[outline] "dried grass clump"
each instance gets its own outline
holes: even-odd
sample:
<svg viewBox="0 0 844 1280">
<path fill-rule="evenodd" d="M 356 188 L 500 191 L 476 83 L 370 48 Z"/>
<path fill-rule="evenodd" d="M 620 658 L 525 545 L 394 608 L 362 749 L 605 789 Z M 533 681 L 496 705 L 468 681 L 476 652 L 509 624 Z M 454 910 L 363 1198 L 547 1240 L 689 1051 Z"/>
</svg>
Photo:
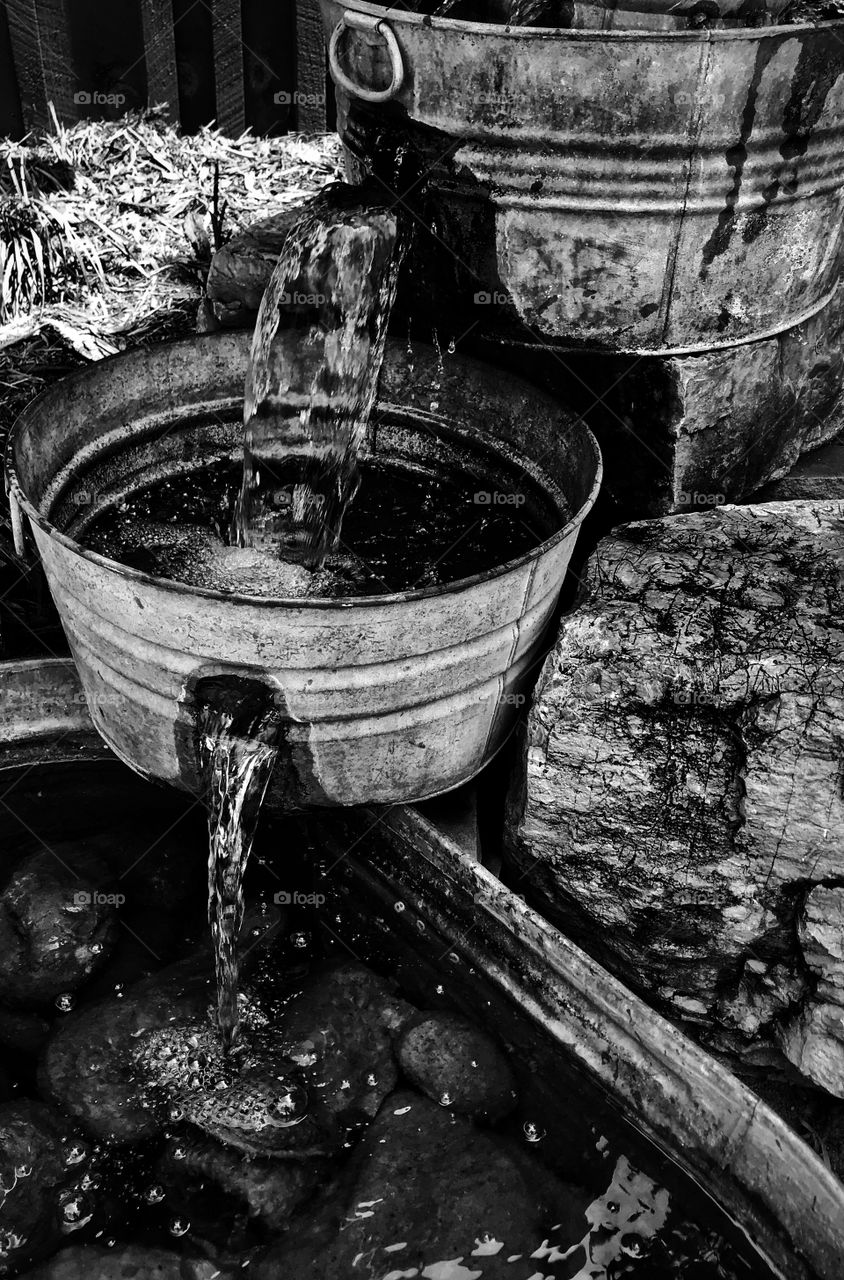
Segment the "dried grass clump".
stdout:
<svg viewBox="0 0 844 1280">
<path fill-rule="evenodd" d="M 88 360 L 114 353 L 183 317 L 202 297 L 210 250 L 250 223 L 318 189 L 338 172 L 339 148 L 335 136 L 257 138 L 248 133 L 235 140 L 208 126 L 195 136 L 183 136 L 154 112 L 137 112 L 110 122 L 81 122 L 66 128 L 54 118 L 51 132 L 27 144 L 0 141 L 0 241 L 3 247 L 3 267 L 0 273 L 0 350 L 49 328 Z"/>
</svg>

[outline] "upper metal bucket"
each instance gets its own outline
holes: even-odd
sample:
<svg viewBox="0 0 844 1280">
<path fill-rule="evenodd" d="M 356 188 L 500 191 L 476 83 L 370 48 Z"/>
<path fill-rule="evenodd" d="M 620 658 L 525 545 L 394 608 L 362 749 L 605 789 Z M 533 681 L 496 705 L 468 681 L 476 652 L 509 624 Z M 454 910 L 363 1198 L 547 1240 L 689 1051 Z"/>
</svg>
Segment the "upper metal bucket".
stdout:
<svg viewBox="0 0 844 1280">
<path fill-rule="evenodd" d="M 841 270 L 844 196 L 844 20 L 789 26 L 686 31 L 534 29 L 436 19 L 359 0 L 320 0 L 338 101 L 338 129 L 360 173 L 390 136 L 421 148 L 429 190 L 429 213 L 452 278 L 450 285 L 489 327 L 508 318 L 528 327 L 539 340 L 556 339 L 600 350 L 660 354 L 691 353 L 766 338 L 800 323 L 828 304 Z"/>
<path fill-rule="evenodd" d="M 337 599 L 282 600 L 225 594 L 159 579 L 84 550 L 74 536 L 91 516 L 147 482 L 241 452 L 243 385 L 251 334 L 228 333 L 115 356 L 68 379 L 38 398 L 21 416 L 10 438 L 7 468 L 11 505 L 26 512 L 79 671 L 94 723 L 118 756 L 143 774 L 198 791 L 193 689 L 203 677 L 240 674 L 262 679 L 285 720 L 285 742 L 268 796 L 271 806 L 287 808 L 393 802 L 438 794 L 472 777 L 502 744 L 515 721 L 522 692 L 543 657 L 546 634 L 581 522 L 598 494 L 602 464 L 594 438 L 549 396 L 503 371 L 457 356 L 448 356 L 441 376 L 434 351 L 418 347 L 409 363 L 403 344 L 389 343 L 367 449 L 370 455 L 395 455 L 409 437 L 426 439 L 440 457 L 458 456 L 461 439 L 474 439 L 520 463 L 557 512 L 571 514 L 558 532 L 529 553 L 482 575 L 439 587 L 388 595 Z M 430 412 L 431 384 L 436 375 L 443 412 Z M 281 335 L 293 360 L 302 331 Z"/>
</svg>

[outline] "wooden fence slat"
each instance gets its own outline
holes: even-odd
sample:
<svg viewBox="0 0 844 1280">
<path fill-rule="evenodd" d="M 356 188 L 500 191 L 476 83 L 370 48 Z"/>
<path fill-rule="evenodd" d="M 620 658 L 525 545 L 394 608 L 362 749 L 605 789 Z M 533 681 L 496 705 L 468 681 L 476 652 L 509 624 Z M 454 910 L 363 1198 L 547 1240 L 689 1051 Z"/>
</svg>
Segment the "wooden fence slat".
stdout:
<svg viewBox="0 0 844 1280">
<path fill-rule="evenodd" d="M 53 102 L 59 121 L 73 121 L 79 117 L 78 105 L 74 98 L 75 88 L 68 20 L 65 0 L 8 0 L 7 9 L 10 41 L 14 60 L 24 124 L 27 129 L 50 127 L 51 120 L 48 103 Z"/>
<path fill-rule="evenodd" d="M 141 9 L 147 78 L 147 101 L 149 106 L 167 104 L 167 118 L 176 124 L 179 120 L 179 103 L 173 5 L 171 0 L 141 0 Z"/>
<path fill-rule="evenodd" d="M 222 131 L 231 136 L 239 136 L 246 128 L 245 105 L 244 70 L 241 0 L 213 0 L 212 19 L 217 124 Z"/>
<path fill-rule="evenodd" d="M 326 91 L 327 77 L 325 48 L 318 0 L 297 0 L 296 9 L 297 97 L 297 129 L 302 132 L 323 132 L 327 130 Z"/>
</svg>

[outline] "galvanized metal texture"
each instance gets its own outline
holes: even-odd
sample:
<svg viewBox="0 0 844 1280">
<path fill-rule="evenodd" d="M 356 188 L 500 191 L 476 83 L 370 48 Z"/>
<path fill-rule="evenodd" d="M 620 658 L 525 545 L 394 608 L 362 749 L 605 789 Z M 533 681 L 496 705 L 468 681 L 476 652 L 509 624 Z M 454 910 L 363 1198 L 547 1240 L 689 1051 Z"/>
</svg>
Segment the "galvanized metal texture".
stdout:
<svg viewBox="0 0 844 1280">
<path fill-rule="evenodd" d="M 381 399 L 369 445 L 376 452 L 390 436 L 383 415 L 392 403 L 397 422 L 422 421 L 434 433 L 456 422 L 525 458 L 536 479 L 543 470 L 551 503 L 562 490 L 572 516 L 560 531 L 529 554 L 486 574 L 444 587 L 366 598 L 285 601 L 223 594 L 158 579 L 85 551 L 68 535 L 79 498 L 108 502 L 148 478 L 150 452 L 163 468 L 236 453 L 241 435 L 239 409 L 250 334 L 228 333 L 121 355 L 81 372 L 40 397 L 24 412 L 11 437 L 7 470 L 12 494 L 29 519 L 96 726 L 117 755 L 143 774 L 198 791 L 192 691 L 199 678 L 234 672 L 265 679 L 286 722 L 286 742 L 270 792 L 270 804 L 283 807 L 385 803 L 437 794 L 473 776 L 507 736 L 518 712 L 518 696 L 542 655 L 546 632 L 581 522 L 595 500 L 601 473 L 599 450 L 591 434 L 548 396 L 509 374 L 458 356 L 447 358 L 438 396 L 449 415 L 430 412 L 431 383 L 438 366 L 433 351 L 416 347 L 411 365 L 401 344 L 390 344 L 381 381 Z M 301 337 L 290 330 L 291 358 Z"/>
<path fill-rule="evenodd" d="M 632 353 L 682 354 L 753 341 L 789 328 L 827 305 L 841 270 L 844 245 L 844 19 L 794 26 L 685 31 L 534 29 L 432 19 L 390 8 L 387 21 L 402 54 L 403 82 L 390 104 L 362 109 L 353 96 L 338 88 L 338 129 L 351 152 L 366 162 L 382 131 L 405 143 L 416 128 L 435 164 L 430 170 L 432 214 L 466 281 L 501 298 L 501 310 L 548 338 Z M 376 89 L 390 80 L 383 35 L 349 28 L 338 53 L 346 76 Z M 320 0 L 327 35 L 347 13 L 386 16 L 383 7 L 360 0 Z"/>
</svg>

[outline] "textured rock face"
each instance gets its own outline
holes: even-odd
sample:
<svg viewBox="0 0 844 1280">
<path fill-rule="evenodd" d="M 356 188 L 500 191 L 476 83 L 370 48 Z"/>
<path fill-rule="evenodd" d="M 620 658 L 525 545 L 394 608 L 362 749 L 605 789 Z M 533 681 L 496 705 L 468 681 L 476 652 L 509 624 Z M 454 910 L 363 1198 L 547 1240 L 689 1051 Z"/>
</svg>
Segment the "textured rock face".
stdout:
<svg viewBox="0 0 844 1280">
<path fill-rule="evenodd" d="M 697 1020 L 718 1043 L 738 1045 L 779 1035 L 788 1055 L 811 1079 L 844 1097 L 844 1045 L 841 1017 L 844 969 L 834 940 L 844 883 L 844 583 L 844 503 L 793 502 L 716 510 L 627 526 L 600 544 L 586 571 L 586 598 L 563 623 L 556 647 L 545 664 L 530 718 L 526 774 L 511 809 L 510 850 L 550 913 L 623 977 L 676 1015 Z"/>
</svg>

